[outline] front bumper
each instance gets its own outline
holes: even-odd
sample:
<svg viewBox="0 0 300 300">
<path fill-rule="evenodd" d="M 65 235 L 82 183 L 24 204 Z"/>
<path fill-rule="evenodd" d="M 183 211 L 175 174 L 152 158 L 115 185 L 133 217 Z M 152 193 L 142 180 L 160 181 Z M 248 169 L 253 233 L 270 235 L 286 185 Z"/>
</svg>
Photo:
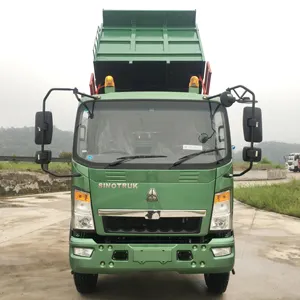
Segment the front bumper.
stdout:
<svg viewBox="0 0 300 300">
<path fill-rule="evenodd" d="M 179 273 L 193 274 L 202 273 L 216 273 L 229 272 L 233 269 L 235 257 L 234 236 L 227 238 L 216 238 L 205 244 L 98 244 L 92 239 L 86 239 L 71 237 L 70 242 L 69 255 L 71 270 L 77 273 L 100 274 L 112 274 L 124 272 L 145 271 L 175 271 Z M 94 250 L 91 257 L 82 257 L 74 255 L 73 250 L 74 247 L 85 248 L 91 248 Z M 219 247 L 232 247 L 231 254 L 219 257 L 215 257 L 211 249 Z M 114 251 L 127 251 L 128 257 L 126 261 L 117 261 L 112 258 Z M 178 260 L 178 251 L 190 251 L 192 254 L 192 259 L 188 261 Z"/>
</svg>

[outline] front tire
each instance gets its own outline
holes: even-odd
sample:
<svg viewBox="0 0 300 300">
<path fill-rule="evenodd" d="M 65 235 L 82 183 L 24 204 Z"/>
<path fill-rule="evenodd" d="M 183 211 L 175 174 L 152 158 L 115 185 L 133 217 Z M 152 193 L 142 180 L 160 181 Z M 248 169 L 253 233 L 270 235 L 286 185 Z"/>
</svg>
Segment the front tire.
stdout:
<svg viewBox="0 0 300 300">
<path fill-rule="evenodd" d="M 226 290 L 228 285 L 230 274 L 230 272 L 226 273 L 218 273 L 208 274 L 204 274 L 206 284 L 209 292 L 219 295 L 223 294 Z"/>
<path fill-rule="evenodd" d="M 98 274 L 86 274 L 74 273 L 73 276 L 74 281 L 77 291 L 82 294 L 87 294 L 91 293 L 95 290 L 97 283 L 98 278 Z"/>
</svg>

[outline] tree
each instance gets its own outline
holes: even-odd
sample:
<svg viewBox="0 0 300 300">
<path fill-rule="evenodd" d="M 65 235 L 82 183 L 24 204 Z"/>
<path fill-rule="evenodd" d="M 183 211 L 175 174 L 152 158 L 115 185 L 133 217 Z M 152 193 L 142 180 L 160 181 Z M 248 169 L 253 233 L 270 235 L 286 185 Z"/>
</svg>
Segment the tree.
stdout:
<svg viewBox="0 0 300 300">
<path fill-rule="evenodd" d="M 59 158 L 63 158 L 70 159 L 70 161 L 72 157 L 72 153 L 70 152 L 62 152 L 59 154 Z"/>
</svg>

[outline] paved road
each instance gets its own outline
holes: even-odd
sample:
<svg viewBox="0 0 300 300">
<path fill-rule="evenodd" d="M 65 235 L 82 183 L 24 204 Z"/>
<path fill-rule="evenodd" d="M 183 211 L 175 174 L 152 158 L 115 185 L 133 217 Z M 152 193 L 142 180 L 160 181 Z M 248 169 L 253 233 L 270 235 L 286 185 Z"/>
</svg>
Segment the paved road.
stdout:
<svg viewBox="0 0 300 300">
<path fill-rule="evenodd" d="M 70 211 L 69 193 L 59 193 L 48 195 L 44 195 L 6 200 L 0 209 L 0 267 L 0 300 L 37 299 L 83 299 L 76 291 L 70 273 L 68 261 L 68 231 Z M 221 298 L 233 300 L 240 299 L 278 299 L 295 300 L 300 299 L 300 224 L 298 220 L 271 213 L 261 212 L 236 202 L 234 224 L 237 244 L 236 275 L 232 276 L 226 294 Z M 131 299 L 190 299 L 216 299 L 207 295 L 203 275 L 180 275 L 171 273 L 163 274 L 144 273 L 118 276 L 104 276 L 99 278 L 98 289 L 97 293 L 84 299 Z"/>
</svg>

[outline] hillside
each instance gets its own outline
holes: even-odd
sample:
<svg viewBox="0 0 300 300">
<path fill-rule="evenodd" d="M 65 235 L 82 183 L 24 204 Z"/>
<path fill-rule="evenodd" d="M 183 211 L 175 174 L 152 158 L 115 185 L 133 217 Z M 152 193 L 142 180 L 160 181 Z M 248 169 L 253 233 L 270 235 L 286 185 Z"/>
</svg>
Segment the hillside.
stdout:
<svg viewBox="0 0 300 300">
<path fill-rule="evenodd" d="M 21 128 L 0 128 L 0 156 L 9 156 L 13 155 L 20 156 L 34 156 L 36 151 L 40 149 L 40 147 L 34 143 L 34 127 L 25 127 Z M 61 152 L 66 151 L 68 152 L 71 151 L 72 145 L 72 132 L 64 131 L 58 129 L 54 127 L 52 144 L 45 148 L 52 149 L 52 157 L 57 157 Z"/>
<path fill-rule="evenodd" d="M 300 152 L 300 144 L 285 143 L 281 142 L 269 141 L 271 142 L 263 142 L 256 145 L 256 146 L 261 148 L 262 150 L 262 157 L 266 157 L 267 158 L 274 163 L 278 164 L 277 163 L 281 164 L 285 163 L 284 156 L 292 152 Z M 242 153 L 241 151 L 237 151 L 234 155 L 234 161 L 242 161 Z"/>
<path fill-rule="evenodd" d="M 33 156 L 39 148 L 34 142 L 34 127 L 24 127 L 22 128 L 0 128 L 0 155 Z M 284 163 L 284 159 L 283 156 L 291 152 L 300 152 L 300 144 L 294 144 L 279 142 L 261 142 L 258 146 L 262 148 L 262 156 L 266 157 L 274 163 Z M 53 157 L 57 157 L 62 151 L 70 152 L 72 149 L 72 137 L 73 133 L 68 131 L 64 131 L 54 128 L 53 139 L 51 146 L 45 148 L 52 149 Z M 234 153 L 234 161 L 242 161 L 242 151 L 238 151 Z"/>
</svg>

